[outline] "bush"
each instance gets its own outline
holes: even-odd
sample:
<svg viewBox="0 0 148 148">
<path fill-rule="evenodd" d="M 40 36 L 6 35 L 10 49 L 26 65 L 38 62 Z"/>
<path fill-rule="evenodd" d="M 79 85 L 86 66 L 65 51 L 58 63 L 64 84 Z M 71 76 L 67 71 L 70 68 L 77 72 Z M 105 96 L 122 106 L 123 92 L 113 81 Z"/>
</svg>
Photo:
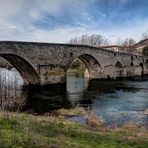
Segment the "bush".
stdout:
<svg viewBox="0 0 148 148">
<path fill-rule="evenodd" d="M 143 54 L 147 56 L 148 56 L 148 46 L 145 46 L 143 49 Z"/>
</svg>

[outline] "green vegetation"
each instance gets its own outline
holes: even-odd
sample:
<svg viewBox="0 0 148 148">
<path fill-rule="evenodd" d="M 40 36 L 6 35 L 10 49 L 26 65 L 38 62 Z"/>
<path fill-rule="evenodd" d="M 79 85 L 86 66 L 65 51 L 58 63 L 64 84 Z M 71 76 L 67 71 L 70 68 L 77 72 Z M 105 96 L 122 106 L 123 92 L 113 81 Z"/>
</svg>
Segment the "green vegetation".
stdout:
<svg viewBox="0 0 148 148">
<path fill-rule="evenodd" d="M 84 64 L 81 62 L 82 61 L 78 59 L 74 61 L 70 66 L 71 69 L 76 69 L 80 68 L 81 64 Z"/>
<path fill-rule="evenodd" d="M 81 61 L 82 60 L 77 59 L 69 66 L 68 73 L 68 75 L 84 75 L 84 72 L 86 68 L 85 64 Z"/>
<path fill-rule="evenodd" d="M 147 56 L 148 56 L 148 46 L 145 46 L 143 49 L 143 54 Z"/>
<path fill-rule="evenodd" d="M 63 116 L 52 115 L 40 116 L 36 116 L 23 113 L 18 113 L 0 112 L 0 147 L 3 148 L 22 148 L 20 147 L 27 148 L 41 147 L 48 148 L 148 148 L 148 133 L 139 129 L 135 126 L 127 125 L 124 128 L 108 129 L 102 126 L 98 120 L 92 116 L 91 117 L 88 122 L 88 125 L 83 125 L 65 120 Z"/>
</svg>

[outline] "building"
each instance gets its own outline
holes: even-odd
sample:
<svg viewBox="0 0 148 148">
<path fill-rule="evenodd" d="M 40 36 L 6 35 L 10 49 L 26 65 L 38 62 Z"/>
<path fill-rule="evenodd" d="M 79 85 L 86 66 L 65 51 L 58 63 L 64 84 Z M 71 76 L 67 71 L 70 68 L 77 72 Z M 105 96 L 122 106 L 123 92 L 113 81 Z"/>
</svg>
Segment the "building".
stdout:
<svg viewBox="0 0 148 148">
<path fill-rule="evenodd" d="M 143 48 L 146 46 L 142 45 L 138 45 L 124 46 L 114 45 L 110 45 L 112 46 L 102 46 L 102 48 L 112 51 L 120 52 L 129 53 L 135 54 L 138 55 L 142 54 L 143 50 Z"/>
</svg>

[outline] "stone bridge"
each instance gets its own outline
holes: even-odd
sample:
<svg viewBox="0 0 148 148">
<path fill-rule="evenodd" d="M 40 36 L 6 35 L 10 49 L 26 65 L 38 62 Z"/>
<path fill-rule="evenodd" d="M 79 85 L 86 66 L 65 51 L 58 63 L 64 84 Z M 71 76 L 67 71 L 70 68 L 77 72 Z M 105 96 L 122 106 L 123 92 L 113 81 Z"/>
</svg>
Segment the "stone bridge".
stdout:
<svg viewBox="0 0 148 148">
<path fill-rule="evenodd" d="M 129 54 L 110 51 L 100 48 L 82 45 L 61 44 L 43 43 L 23 42 L 5 41 L 0 41 L 0 56 L 6 60 L 14 66 L 18 70 L 22 77 L 26 85 L 31 84 L 39 84 L 44 85 L 60 83 L 66 83 L 66 76 L 69 66 L 74 60 L 78 58 L 83 61 L 86 66 L 88 70 L 89 75 L 89 79 L 102 79 L 113 78 L 113 79 L 121 77 L 131 77 L 140 76 L 144 74 L 148 74 L 148 58 L 142 56 L 134 55 Z"/>
</svg>

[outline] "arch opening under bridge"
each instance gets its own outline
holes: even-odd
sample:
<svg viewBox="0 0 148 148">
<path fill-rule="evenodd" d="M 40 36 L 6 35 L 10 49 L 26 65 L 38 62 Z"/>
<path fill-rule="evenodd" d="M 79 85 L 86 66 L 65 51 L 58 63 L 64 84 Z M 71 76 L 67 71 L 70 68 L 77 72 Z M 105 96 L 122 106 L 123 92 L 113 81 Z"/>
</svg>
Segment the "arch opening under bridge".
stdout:
<svg viewBox="0 0 148 148">
<path fill-rule="evenodd" d="M 24 85 L 35 84 L 40 84 L 40 79 L 37 73 L 31 64 L 26 60 L 20 56 L 13 54 L 0 54 L 0 57 L 7 61 L 15 68 L 17 69 L 20 74 L 23 80 L 24 84 Z"/>
</svg>

